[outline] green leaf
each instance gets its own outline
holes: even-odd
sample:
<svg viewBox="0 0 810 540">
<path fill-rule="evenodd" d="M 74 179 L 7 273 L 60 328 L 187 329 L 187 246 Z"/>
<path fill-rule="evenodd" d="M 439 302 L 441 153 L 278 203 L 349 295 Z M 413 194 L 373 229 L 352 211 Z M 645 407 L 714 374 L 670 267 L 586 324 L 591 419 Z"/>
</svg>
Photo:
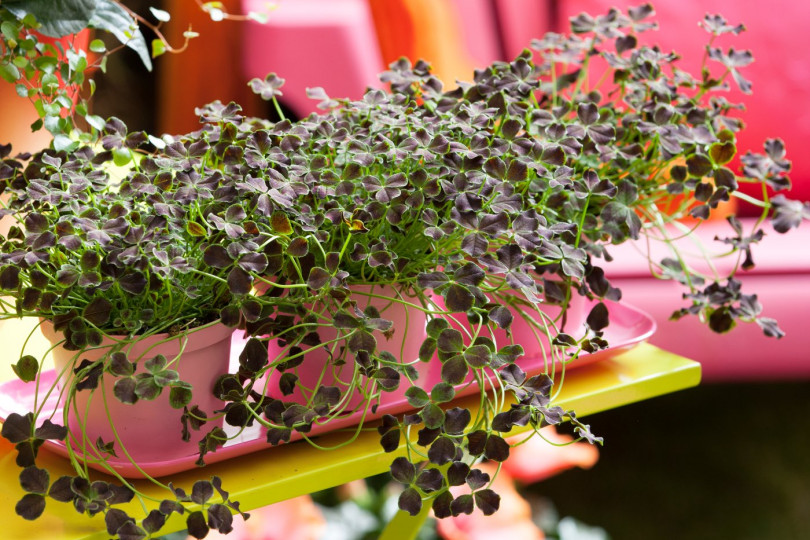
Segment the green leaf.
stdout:
<svg viewBox="0 0 810 540">
<path fill-rule="evenodd" d="M 115 165 L 119 167 L 123 167 L 129 164 L 133 160 L 133 155 L 131 151 L 127 148 L 116 148 L 112 150 L 113 154 L 113 161 Z"/>
<path fill-rule="evenodd" d="M 37 359 L 30 355 L 25 355 L 19 359 L 17 363 L 12 366 L 14 372 L 23 382 L 30 382 L 36 379 L 39 366 Z"/>
<path fill-rule="evenodd" d="M 476 345 L 468 348 L 463 355 L 466 362 L 470 367 L 477 368 L 481 368 L 489 365 L 491 351 L 484 345 Z"/>
<path fill-rule="evenodd" d="M 58 61 L 55 57 L 47 56 L 42 56 L 36 58 L 33 62 L 37 69 L 45 73 L 53 73 L 58 65 Z"/>
<path fill-rule="evenodd" d="M 169 393 L 169 402 L 171 407 L 177 409 L 181 409 L 192 401 L 192 390 L 186 386 L 178 385 L 176 386 L 172 386 Z"/>
<path fill-rule="evenodd" d="M 432 318 L 428 323 L 426 327 L 426 331 L 429 336 L 435 339 L 437 339 L 443 330 L 449 327 L 449 323 L 446 319 L 442 318 Z"/>
<path fill-rule="evenodd" d="M 447 328 L 442 330 L 437 339 L 437 344 L 439 351 L 447 353 L 458 353 L 462 351 L 464 345 L 463 342 L 463 336 L 460 331 L 452 328 Z"/>
<path fill-rule="evenodd" d="M 100 54 L 106 52 L 106 46 L 102 40 L 98 39 L 95 39 L 90 42 L 89 47 L 89 51 Z"/>
<path fill-rule="evenodd" d="M 60 151 L 71 152 L 75 150 L 79 147 L 80 143 L 63 134 L 58 134 L 54 136 L 53 145 L 55 150 Z"/>
<path fill-rule="evenodd" d="M 153 39 L 151 43 L 151 53 L 153 59 L 165 53 L 166 51 L 165 43 L 160 39 Z"/>
</svg>

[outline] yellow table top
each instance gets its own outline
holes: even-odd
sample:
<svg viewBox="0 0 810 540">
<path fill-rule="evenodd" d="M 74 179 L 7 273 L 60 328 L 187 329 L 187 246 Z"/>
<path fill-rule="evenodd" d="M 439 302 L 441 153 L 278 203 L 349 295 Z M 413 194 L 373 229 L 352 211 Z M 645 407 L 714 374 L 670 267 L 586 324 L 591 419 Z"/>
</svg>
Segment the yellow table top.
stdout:
<svg viewBox="0 0 810 540">
<path fill-rule="evenodd" d="M 189 491 L 195 480 L 216 475 L 222 478 L 223 486 L 245 511 L 290 498 L 387 471 L 392 460 L 398 454 L 387 454 L 381 449 L 376 429 L 363 432 L 351 445 L 327 452 L 316 449 L 303 442 L 274 447 L 252 454 L 162 479 Z M 574 409 L 579 417 L 698 385 L 701 367 L 697 363 L 644 343 L 612 359 L 569 371 L 556 403 L 567 409 Z M 0 536 L 7 540 L 21 539 L 32 540 L 100 540 L 110 538 L 105 530 L 103 514 L 91 518 L 77 513 L 71 505 L 49 500 L 44 515 L 31 523 L 14 514 L 14 505 L 24 493 L 18 483 L 19 468 L 14 463 L 16 452 L 11 444 L 0 437 L 0 521 L 4 529 Z M 37 465 L 50 469 L 52 479 L 71 472 L 66 460 L 42 451 Z M 167 533 L 185 528 L 184 519 L 175 513 L 162 532 Z M 326 446 L 338 443 L 344 435 L 338 433 L 320 437 L 319 442 Z M 159 498 L 165 498 L 165 493 L 141 481 L 138 488 Z M 10 335 L 5 325 L 0 330 L 0 343 L 9 346 L 6 340 Z M 8 363 L 4 361 L 0 377 L 3 381 L 9 379 Z M 141 518 L 140 512 L 133 506 L 130 513 Z M 609 441 L 610 433 L 598 433 Z M 6 348 L 12 355 L 16 349 Z"/>
</svg>

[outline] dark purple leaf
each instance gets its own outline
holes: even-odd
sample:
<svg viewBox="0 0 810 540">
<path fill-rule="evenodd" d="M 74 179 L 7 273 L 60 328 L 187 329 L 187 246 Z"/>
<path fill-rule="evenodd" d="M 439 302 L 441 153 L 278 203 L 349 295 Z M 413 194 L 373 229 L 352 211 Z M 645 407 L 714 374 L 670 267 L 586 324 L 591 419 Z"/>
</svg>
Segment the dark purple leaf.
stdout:
<svg viewBox="0 0 810 540">
<path fill-rule="evenodd" d="M 229 273 L 227 279 L 229 289 L 232 294 L 237 295 L 244 295 L 250 293 L 251 289 L 251 278 L 249 274 L 240 268 L 234 266 Z"/>
<path fill-rule="evenodd" d="M 319 290 L 325 286 L 329 283 L 331 276 L 325 269 L 318 267 L 313 267 L 310 271 L 308 279 L 307 284 L 311 289 L 315 290 Z"/>
<path fill-rule="evenodd" d="M 31 437 L 33 413 L 29 413 L 24 416 L 17 413 L 11 413 L 3 423 L 0 433 L 2 436 L 14 444 L 28 440 Z"/>
<path fill-rule="evenodd" d="M 447 433 L 453 435 L 458 435 L 462 434 L 464 430 L 471 420 L 471 414 L 469 410 L 455 407 L 445 411 L 445 419 L 444 428 Z"/>
<path fill-rule="evenodd" d="M 105 521 L 107 533 L 111 535 L 116 535 L 118 530 L 127 522 L 135 523 L 134 519 L 129 516 L 125 511 L 117 508 L 109 508 L 105 514 Z M 66 500 L 61 502 L 67 502 Z"/>
<path fill-rule="evenodd" d="M 489 516 L 495 513 L 499 509 L 500 503 L 500 496 L 491 489 L 484 489 L 475 492 L 474 495 L 475 504 L 482 512 L 485 516 Z"/>
<path fill-rule="evenodd" d="M 207 524 L 211 530 L 215 530 L 224 535 L 230 533 L 233 529 L 233 516 L 228 507 L 222 504 L 213 504 L 207 508 L 208 519 Z"/>
<path fill-rule="evenodd" d="M 391 463 L 390 470 L 393 478 L 397 481 L 406 485 L 409 485 L 414 480 L 416 473 L 414 465 L 405 457 L 398 457 Z"/>
<path fill-rule="evenodd" d="M 440 332 L 437 340 L 437 344 L 439 351 L 449 353 L 458 353 L 462 351 L 464 344 L 462 335 L 460 331 L 452 328 L 446 328 Z"/>
<path fill-rule="evenodd" d="M 450 437 L 441 436 L 434 441 L 428 450 L 428 457 L 431 463 L 437 465 L 441 465 L 453 461 L 456 455 L 456 445 Z"/>
<path fill-rule="evenodd" d="M 448 287 L 444 293 L 446 307 L 451 311 L 464 313 L 472 309 L 474 302 L 474 297 L 469 289 L 457 283 L 453 283 Z"/>
<path fill-rule="evenodd" d="M 449 490 L 441 493 L 433 500 L 432 507 L 434 515 L 437 519 L 443 519 L 452 516 L 451 507 L 453 497 Z"/>
<path fill-rule="evenodd" d="M 510 449 L 509 445 L 501 436 L 490 434 L 486 440 L 484 454 L 486 458 L 496 461 L 501 462 L 505 461 L 508 458 Z"/>
<path fill-rule="evenodd" d="M 377 339 L 370 333 L 363 330 L 358 330 L 353 333 L 349 339 L 348 344 L 349 351 L 353 353 L 360 351 L 366 351 L 370 353 L 374 352 L 377 346 Z"/>
<path fill-rule="evenodd" d="M 440 471 L 435 468 L 427 468 L 420 473 L 416 479 L 415 485 L 425 493 L 429 493 L 440 490 L 443 486 L 443 477 Z"/>
<path fill-rule="evenodd" d="M 398 506 L 402 511 L 406 512 L 412 516 L 418 515 L 422 507 L 422 501 L 421 496 L 417 490 L 411 487 L 404 490 L 400 495 L 398 499 Z"/>
<path fill-rule="evenodd" d="M 226 268 L 232 264 L 232 260 L 227 251 L 223 246 L 216 244 L 208 246 L 203 254 L 203 261 L 208 265 L 215 268 Z"/>
<path fill-rule="evenodd" d="M 35 437 L 39 439 L 48 440 L 64 440 L 66 437 L 68 432 L 67 428 L 61 425 L 53 423 L 50 419 L 46 419 L 35 431 Z"/>
<path fill-rule="evenodd" d="M 15 506 L 15 510 L 16 514 L 27 520 L 34 520 L 41 516 L 45 508 L 46 504 L 45 498 L 42 495 L 30 493 L 23 496 L 21 500 L 19 500 Z"/>
<path fill-rule="evenodd" d="M 481 234 L 473 233 L 464 237 L 461 244 L 462 250 L 472 257 L 479 257 L 488 251 L 488 240 Z"/>
<path fill-rule="evenodd" d="M 441 370 L 441 376 L 443 381 L 452 385 L 458 385 L 463 383 L 468 373 L 468 366 L 463 355 L 455 355 L 443 363 Z"/>
<path fill-rule="evenodd" d="M 14 290 L 18 288 L 20 283 L 19 277 L 20 271 L 20 266 L 5 266 L 0 272 L 0 289 L 7 290 Z M 62 283 L 59 272 L 57 272 L 57 280 Z M 75 278 L 78 279 L 78 271 Z"/>
<path fill-rule="evenodd" d="M 189 535 L 190 535 L 197 539 L 202 539 L 209 533 L 209 528 L 203 512 L 199 511 L 191 512 L 186 520 L 186 523 Z"/>
<path fill-rule="evenodd" d="M 464 514 L 468 515 L 472 513 L 474 509 L 473 495 L 466 494 L 458 497 L 453 500 L 450 507 L 453 516 Z"/>
<path fill-rule="evenodd" d="M 19 476 L 20 485 L 24 491 L 43 495 L 47 494 L 49 485 L 49 474 L 47 470 L 38 468 L 33 465 L 22 470 Z"/>
</svg>

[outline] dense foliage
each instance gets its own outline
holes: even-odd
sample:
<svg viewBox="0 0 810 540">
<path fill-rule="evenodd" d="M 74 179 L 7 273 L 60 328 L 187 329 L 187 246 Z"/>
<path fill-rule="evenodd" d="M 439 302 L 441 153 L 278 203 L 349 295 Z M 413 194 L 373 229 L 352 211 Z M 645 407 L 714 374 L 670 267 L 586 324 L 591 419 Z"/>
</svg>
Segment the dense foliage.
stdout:
<svg viewBox="0 0 810 540">
<path fill-rule="evenodd" d="M 750 52 L 708 50 L 707 59 L 722 65 L 721 77 L 707 67 L 697 79 L 675 67 L 675 55 L 638 44 L 636 33 L 652 28 L 650 6 L 573 19 L 572 35 L 548 35 L 511 62 L 500 62 L 476 72 L 473 82 L 446 92 L 425 63 L 396 62 L 382 77 L 392 91 L 371 90 L 358 101 L 331 99 L 320 89 L 310 90 L 325 112 L 294 123 L 244 118 L 237 105 L 211 104 L 201 109 L 202 129 L 176 138 L 129 133 L 119 120 L 105 121 L 97 144 L 46 150 L 32 157 L 3 155 L 0 178 L 10 199 L 2 213 L 17 220 L 0 248 L 0 288 L 14 300 L 3 302 L 8 316 L 36 316 L 53 322 L 73 351 L 94 348 L 107 336 L 127 336 L 132 341 L 157 332 L 188 332 L 216 320 L 245 332 L 248 339 L 234 374 L 224 374 L 214 390 L 225 402 L 220 411 L 199 411 L 190 394 L 183 404 L 191 431 L 200 430 L 200 462 L 233 434 L 258 422 L 272 445 L 291 440 L 352 411 L 374 411 L 385 393 L 404 388 L 412 413 L 384 416 L 378 432 L 388 452 L 406 445 L 409 453 L 392 463 L 393 476 L 406 485 L 399 507 L 415 514 L 427 500 L 438 517 L 498 508 L 499 498 L 475 463 L 482 458 L 503 462 L 510 454 L 503 433 L 570 421 L 579 437 L 597 441 L 585 424 L 553 402 L 555 366 L 608 346 L 602 332 L 610 323 L 609 302 L 621 298 L 599 265 L 613 245 L 644 237 L 668 243 L 682 216 L 705 219 L 720 202 L 739 196 L 742 181 L 778 190 L 789 187 L 782 143 L 768 140 L 764 154 L 742 156 L 742 173 L 731 170 L 739 121 L 728 115 L 734 106 L 714 92 L 730 79 L 748 89 L 738 69 L 750 61 Z M 17 511 L 30 519 L 42 513 L 46 493 L 90 513 L 106 512 L 109 532 L 123 538 L 147 537 L 169 513 L 197 503 L 207 507 L 207 521 L 198 510 L 189 515 L 189 530 L 201 539 L 210 527 L 227 533 L 230 513 L 222 504 L 205 505 L 219 482 L 200 481 L 190 497 L 169 485 L 171 497 L 138 525 L 113 504 L 132 496 L 128 488 L 86 488 L 86 470 L 52 483 L 34 461 L 43 438 L 65 439 L 65 429 L 49 422 L 39 428 L 34 414 L 7 419 L 2 434 L 19 446 L 25 486 L 33 486 Z M 684 284 L 687 304 L 676 314 L 697 313 L 716 331 L 728 331 L 737 320 L 756 321 L 769 336 L 782 334 L 774 321 L 761 317 L 757 297 L 743 293 L 733 275 L 720 280 L 699 275 L 676 252 L 662 261 L 650 261 L 655 273 Z M 751 232 L 731 217 L 727 243 L 746 269 L 766 216 L 780 232 L 798 225 L 809 209 L 763 190 L 762 219 Z M 79 390 L 92 391 L 101 377 L 122 377 L 121 357 L 111 355 L 77 367 Z M 446 405 L 469 381 L 494 389 L 475 411 Z M 567 309 L 582 296 L 594 303 L 583 328 L 565 327 Z M 525 373 L 519 359 L 528 348 L 548 358 L 546 373 Z M 277 99 L 283 80 L 273 74 L 250 85 L 266 99 Z M 420 341 L 418 355 L 406 358 L 387 343 L 403 336 Z M 23 380 L 35 379 L 41 364 L 24 354 L 15 367 Z M 703 24 L 712 36 L 741 30 L 718 17 L 707 17 Z M 516 342 L 509 329 L 519 321 L 533 329 L 534 342 Z M 426 326 L 393 324 L 393 312 L 402 306 Z M 431 361 L 440 365 L 440 382 L 426 386 L 420 376 Z M 470 484 L 474 494 L 453 498 L 449 486 Z M 301 371 L 313 362 L 322 370 L 311 385 Z"/>
</svg>

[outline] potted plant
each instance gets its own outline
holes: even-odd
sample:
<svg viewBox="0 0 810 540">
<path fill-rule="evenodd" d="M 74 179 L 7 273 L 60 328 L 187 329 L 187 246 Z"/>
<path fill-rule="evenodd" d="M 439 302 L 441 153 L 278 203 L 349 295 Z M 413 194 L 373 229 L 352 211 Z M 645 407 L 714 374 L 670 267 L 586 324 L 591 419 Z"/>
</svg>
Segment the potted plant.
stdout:
<svg viewBox="0 0 810 540">
<path fill-rule="evenodd" d="M 161 507 L 137 521 L 115 505 L 135 495 L 112 463 L 128 453 L 121 437 L 89 437 L 82 393 L 103 393 L 110 378 L 114 396 L 125 401 L 142 401 L 167 392 L 182 413 L 177 430 L 198 443 L 199 463 L 254 428 L 271 445 L 306 438 L 332 427 L 364 423 L 378 416 L 382 447 L 393 452 L 404 441 L 408 456 L 392 460 L 391 473 L 406 485 L 398 504 L 413 514 L 429 503 L 437 517 L 498 510 L 499 498 L 476 463 L 483 459 L 505 461 L 510 451 L 504 436 L 514 428 L 537 430 L 543 425 L 569 423 L 579 439 L 601 441 L 573 413 L 554 404 L 560 372 L 611 346 L 607 334 L 620 294 L 605 278 L 599 260 L 609 258 L 610 246 L 643 237 L 669 244 L 672 226 L 690 231 L 724 199 L 741 196 L 763 208 L 756 230 L 743 232 L 737 218 L 730 218 L 728 243 L 744 267 L 751 266 L 750 247 L 760 239 L 759 224 L 770 217 L 780 232 L 798 225 L 809 209 L 779 196 L 755 200 L 736 191 L 741 181 L 784 190 L 789 166 L 779 141 L 766 142 L 766 155 L 744 155 L 742 175 L 730 170 L 739 123 L 728 115 L 733 106 L 714 94 L 748 59 L 747 52 L 708 50 L 707 58 L 725 66 L 717 77 L 708 66 L 697 79 L 674 68 L 675 55 L 638 44 L 637 33 L 653 27 L 651 6 L 573 19 L 573 35 L 549 35 L 535 43 L 537 64 L 530 51 L 476 72 L 474 80 L 446 93 L 425 63 L 396 62 L 382 77 L 392 92 L 370 90 L 360 101 L 338 100 L 312 89 L 325 112 L 297 121 L 270 122 L 242 117 L 238 105 L 215 103 L 200 109 L 202 129 L 188 135 L 159 139 L 127 131 L 118 120 L 106 121 L 97 146 L 47 150 L 27 160 L 4 157 L 0 178 L 11 197 L 5 212 L 20 223 L 4 239 L 0 253 L 0 281 L 8 317 L 35 316 L 52 323 L 76 358 L 62 371 L 63 417 L 42 419 L 41 411 L 12 415 L 4 422 L 3 435 L 18 446 L 22 487 L 29 492 L 17 508 L 22 517 L 35 518 L 45 506 L 45 496 L 73 501 L 79 511 L 105 514 L 109 533 L 124 539 L 155 534 L 170 513 L 188 511 L 189 532 L 200 539 L 211 529 L 230 531 L 231 510 L 240 510 L 215 479 L 198 481 L 189 494 L 169 484 Z M 650 262 L 654 273 L 684 283 L 687 305 L 677 313 L 703 316 L 714 330 L 725 332 L 739 320 L 757 322 L 768 335 L 781 335 L 774 321 L 761 317 L 757 297 L 742 293 L 733 275 L 708 282 L 676 250 L 669 259 Z M 213 388 L 190 388 L 167 355 L 127 349 L 158 332 L 191 339 L 192 329 L 218 322 L 235 330 L 242 348 L 230 373 L 218 372 Z M 37 448 L 48 438 L 64 439 L 76 466 L 76 476 L 53 479 L 36 465 Z M 24 381 L 42 377 L 42 362 L 23 353 L 15 369 Z M 266 99 L 276 100 L 283 80 L 273 74 L 250 85 Z M 119 482 L 92 484 L 82 459 L 119 476 Z M 455 396 L 478 391 L 482 407 L 476 415 L 451 403 Z M 739 30 L 718 17 L 707 17 L 703 24 L 712 36 Z M 110 162 L 121 149 L 136 156 L 118 176 L 110 174 Z M 610 88 L 591 87 L 590 70 L 602 60 Z M 194 405 L 207 392 L 223 402 L 212 411 Z M 466 483 L 474 493 L 453 497 L 449 488 Z M 686 213 L 698 219 L 695 225 L 677 224 Z M 223 501 L 211 504 L 215 489 Z"/>
<path fill-rule="evenodd" d="M 17 95 L 30 101 L 39 119 L 30 126 L 33 132 L 44 128 L 53 138 L 53 146 L 58 149 L 77 149 L 77 140 L 90 141 L 104 125 L 104 119 L 91 113 L 89 101 L 96 89 L 91 74 L 93 69 L 105 70 L 109 54 L 126 47 L 135 52 L 146 69 L 152 70 L 152 58 L 168 53 L 180 53 L 186 49 L 191 39 L 199 35 L 189 27 L 180 46 L 173 46 L 162 33 L 162 26 L 172 18 L 167 11 L 149 7 L 151 18 L 142 16 L 117 0 L 64 0 L 56 10 L 52 4 L 35 0 L 6 0 L 0 6 L 0 22 L 3 28 L 0 43 L 0 78 L 13 87 Z M 266 20 L 266 14 L 251 12 L 243 16 L 228 13 L 219 2 L 198 3 L 199 8 L 209 14 L 213 20 Z M 88 43 L 89 29 L 104 32 Z M 148 44 L 141 28 L 146 28 L 155 38 Z M 104 40 L 105 35 L 113 36 L 114 40 Z"/>
</svg>

